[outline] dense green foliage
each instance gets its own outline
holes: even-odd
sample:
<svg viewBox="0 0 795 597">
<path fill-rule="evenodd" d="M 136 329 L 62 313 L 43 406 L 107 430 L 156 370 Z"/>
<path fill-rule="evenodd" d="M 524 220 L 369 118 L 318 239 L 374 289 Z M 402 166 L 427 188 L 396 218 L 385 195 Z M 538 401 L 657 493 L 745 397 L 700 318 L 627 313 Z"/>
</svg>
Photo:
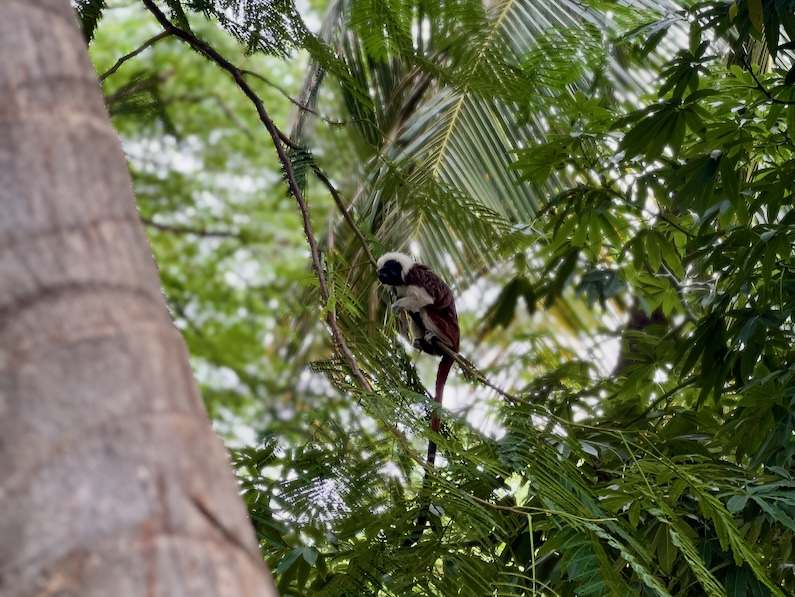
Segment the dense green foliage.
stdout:
<svg viewBox="0 0 795 597">
<path fill-rule="evenodd" d="M 242 70 L 291 149 L 289 163 L 281 163 L 253 106 L 228 74 L 172 36 L 160 39 L 104 79 L 106 97 L 130 158 L 140 206 L 176 323 L 184 332 L 211 415 L 229 443 L 263 552 L 284 595 L 785 595 L 795 593 L 795 378 L 795 213 L 795 98 L 791 39 L 795 39 L 795 1 L 749 0 L 679 4 L 647 1 L 632 10 L 623 2 L 501 1 L 406 2 L 351 0 L 330 3 L 320 26 L 307 27 L 290 2 L 164 2 L 158 4 L 176 26 L 206 41 Z M 408 352 L 386 310 L 362 241 L 371 253 L 407 249 L 457 283 L 465 354 L 511 395 L 505 398 L 458 375 L 437 441 L 443 458 L 424 485 L 419 460 L 426 440 L 432 359 Z M 76 3 L 99 73 L 162 30 L 142 5 L 82 0 Z M 298 202 L 303 196 L 312 210 L 312 234 L 321 244 L 326 297 L 308 261 Z M 405 542 L 423 508 L 432 523 L 416 545 Z M 334 182 L 354 223 L 344 220 L 325 180 Z M 328 331 L 338 327 L 364 379 Z M 287 192 L 282 174 L 293 171 L 301 189 Z"/>
</svg>

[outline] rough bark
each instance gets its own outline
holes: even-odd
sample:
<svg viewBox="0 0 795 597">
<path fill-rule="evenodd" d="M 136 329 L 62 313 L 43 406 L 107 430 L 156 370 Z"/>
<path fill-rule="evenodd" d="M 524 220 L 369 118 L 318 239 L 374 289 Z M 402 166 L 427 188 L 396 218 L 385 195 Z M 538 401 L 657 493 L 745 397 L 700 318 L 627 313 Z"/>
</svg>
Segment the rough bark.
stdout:
<svg viewBox="0 0 795 597">
<path fill-rule="evenodd" d="M 101 93 L 69 0 L 1 0 L 0 5 L 0 347 L 0 596 L 9 597 L 56 595 L 102 596 L 277 595 L 260 555 L 223 446 L 211 428 L 191 372 L 183 340 L 171 322 L 159 284 L 159 277 L 138 217 L 126 161 L 105 110 Z"/>
</svg>

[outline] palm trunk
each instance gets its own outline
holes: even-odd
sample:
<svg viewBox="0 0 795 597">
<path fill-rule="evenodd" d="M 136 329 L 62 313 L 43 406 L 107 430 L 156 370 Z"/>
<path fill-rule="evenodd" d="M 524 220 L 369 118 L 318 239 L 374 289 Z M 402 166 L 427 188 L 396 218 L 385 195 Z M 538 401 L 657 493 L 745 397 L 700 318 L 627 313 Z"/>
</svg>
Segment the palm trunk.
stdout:
<svg viewBox="0 0 795 597">
<path fill-rule="evenodd" d="M 153 595 L 277 595 L 260 555 L 222 445 L 211 428 L 189 366 L 186 348 L 166 309 L 156 269 L 138 217 L 126 162 L 110 120 L 69 0 L 5 0 L 0 3 L 0 345 L 0 593 L 5 597 L 44 595 L 114 596 Z"/>
</svg>

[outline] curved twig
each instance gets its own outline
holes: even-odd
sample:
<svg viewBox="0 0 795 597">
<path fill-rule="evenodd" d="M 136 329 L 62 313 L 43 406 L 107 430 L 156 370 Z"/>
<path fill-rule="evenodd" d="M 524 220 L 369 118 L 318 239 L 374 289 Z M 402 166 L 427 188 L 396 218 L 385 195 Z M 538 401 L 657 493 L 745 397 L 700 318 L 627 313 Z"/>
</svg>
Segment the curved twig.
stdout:
<svg viewBox="0 0 795 597">
<path fill-rule="evenodd" d="M 119 58 L 115 64 L 109 69 L 99 76 L 99 81 L 101 82 L 118 70 L 123 63 L 136 56 L 146 49 L 162 39 L 163 39 L 172 35 L 170 31 L 166 30 L 151 38 L 145 42 L 138 48 L 130 53 Z"/>
</svg>

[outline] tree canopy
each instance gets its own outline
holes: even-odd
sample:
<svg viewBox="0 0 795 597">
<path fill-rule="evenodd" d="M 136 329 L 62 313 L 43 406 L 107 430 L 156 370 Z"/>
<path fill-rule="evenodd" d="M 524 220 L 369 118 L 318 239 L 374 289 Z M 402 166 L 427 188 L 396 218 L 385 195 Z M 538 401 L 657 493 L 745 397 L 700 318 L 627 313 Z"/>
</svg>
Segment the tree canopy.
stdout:
<svg viewBox="0 0 795 597">
<path fill-rule="evenodd" d="M 795 181 L 795 2 L 788 0 L 594 2 L 333 0 L 304 6 L 282 1 L 75 0 L 77 12 L 134 177 L 136 195 L 174 321 L 185 337 L 205 401 L 228 445 L 263 553 L 284 595 L 783 595 L 794 594 L 795 472 L 795 282 L 793 190 Z M 428 430 L 433 359 L 415 354 L 402 337 L 375 276 L 374 258 L 389 250 L 407 250 L 441 274 L 456 290 L 462 326 L 462 353 L 475 367 L 457 372 L 440 435 Z M 422 447 L 432 435 L 442 455 L 423 484 Z M 430 525 L 416 544 L 405 544 L 420 510 L 429 513 Z"/>
</svg>

